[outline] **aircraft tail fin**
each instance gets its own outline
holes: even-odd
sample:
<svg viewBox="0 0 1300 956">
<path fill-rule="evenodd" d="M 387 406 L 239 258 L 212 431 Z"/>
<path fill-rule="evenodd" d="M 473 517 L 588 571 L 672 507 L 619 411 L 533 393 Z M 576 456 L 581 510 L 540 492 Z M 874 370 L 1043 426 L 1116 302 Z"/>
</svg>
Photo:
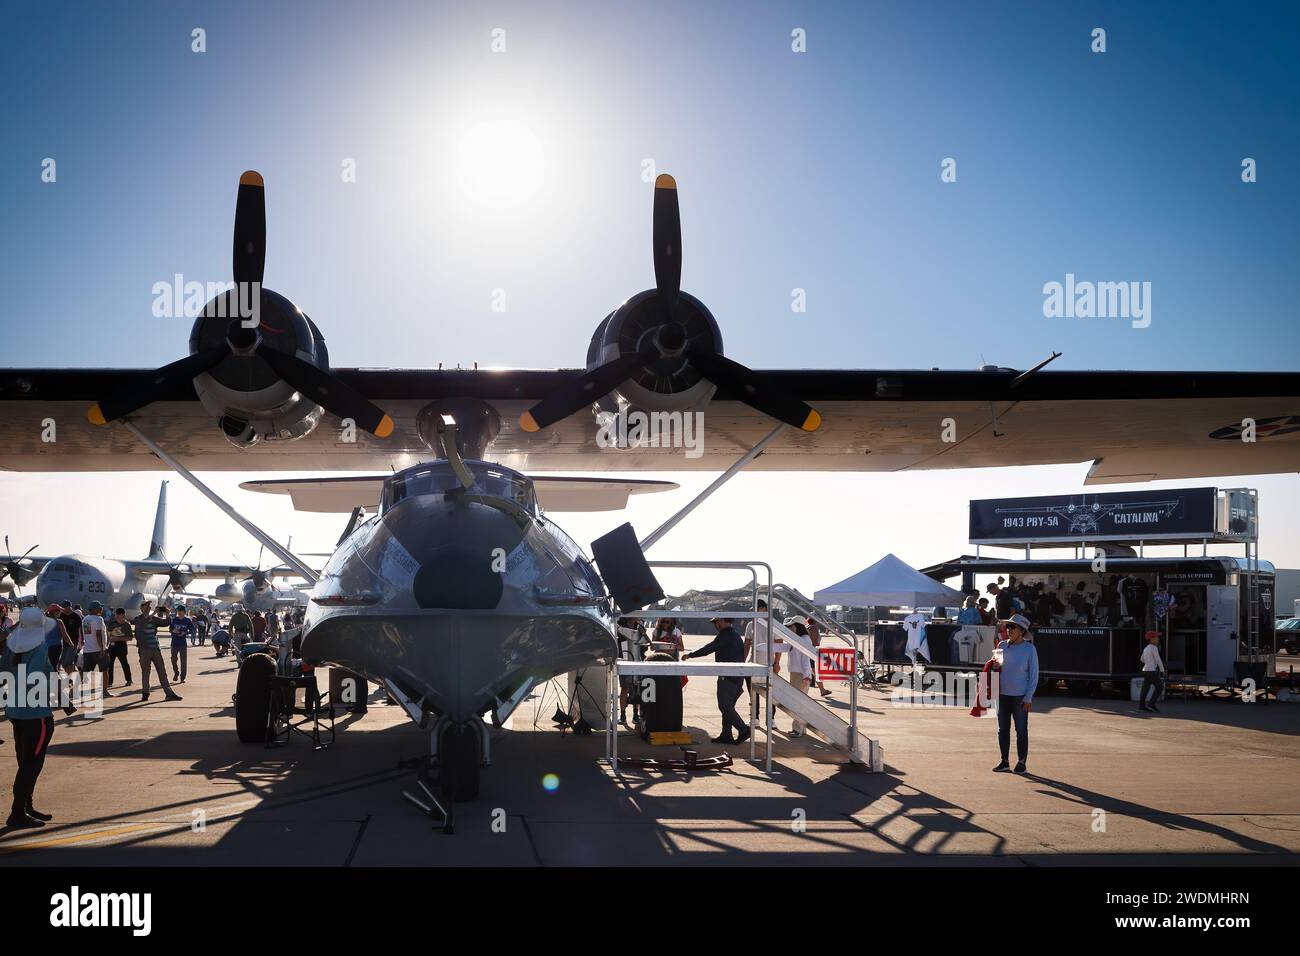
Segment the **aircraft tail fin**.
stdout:
<svg viewBox="0 0 1300 956">
<path fill-rule="evenodd" d="M 164 551 L 166 540 L 166 521 L 167 481 L 161 481 L 156 513 L 147 559 L 154 560 L 165 560 Z"/>
</svg>

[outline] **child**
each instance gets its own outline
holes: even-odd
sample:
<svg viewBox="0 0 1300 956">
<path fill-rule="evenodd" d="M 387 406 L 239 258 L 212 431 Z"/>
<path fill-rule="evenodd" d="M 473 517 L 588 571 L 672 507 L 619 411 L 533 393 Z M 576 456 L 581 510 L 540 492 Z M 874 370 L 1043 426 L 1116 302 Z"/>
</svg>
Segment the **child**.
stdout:
<svg viewBox="0 0 1300 956">
<path fill-rule="evenodd" d="M 1143 673 L 1143 682 L 1140 698 L 1140 710 L 1147 712 L 1160 712 L 1154 704 L 1163 691 L 1165 669 L 1159 651 L 1159 632 L 1149 631 L 1145 634 L 1147 642 L 1140 657 Z M 1147 702 L 1147 690 L 1152 689 L 1151 702 Z"/>
</svg>

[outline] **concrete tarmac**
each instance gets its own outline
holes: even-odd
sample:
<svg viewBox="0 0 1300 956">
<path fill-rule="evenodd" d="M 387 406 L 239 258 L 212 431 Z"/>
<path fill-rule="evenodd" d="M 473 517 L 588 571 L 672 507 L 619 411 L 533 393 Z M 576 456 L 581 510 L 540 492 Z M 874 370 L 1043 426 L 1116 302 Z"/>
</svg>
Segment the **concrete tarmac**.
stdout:
<svg viewBox="0 0 1300 956">
<path fill-rule="evenodd" d="M 42 830 L 0 833 L 0 865 L 94 866 L 667 865 L 768 863 L 832 865 L 1226 865 L 1294 863 L 1300 840 L 1300 706 L 1211 700 L 1167 701 L 1158 717 L 1139 714 L 1127 700 L 1040 696 L 1031 715 L 1030 775 L 996 774 L 995 720 L 970 718 L 965 707 L 906 707 L 877 690 L 862 692 L 860 726 L 885 747 L 885 772 L 868 774 L 819 742 L 776 734 L 774 774 L 742 759 L 726 770 L 675 775 L 622 768 L 615 778 L 603 762 L 604 736 L 577 737 L 552 730 L 555 688 L 534 692 L 494 741 L 493 766 L 484 770 L 480 800 L 458 806 L 457 834 L 442 835 L 400 795 L 413 776 L 396 764 L 426 751 L 426 736 L 376 694 L 366 715 L 342 717 L 335 747 L 317 753 L 301 737 L 273 750 L 237 741 L 231 702 L 237 668 L 206 645 L 191 648 L 184 702 L 140 701 L 138 687 L 115 687 L 100 719 L 59 717 L 35 804 L 55 819 Z M 703 754 L 719 750 L 706 740 L 719 732 L 711 678 L 693 678 L 686 692 L 686 722 Z M 11 729 L 0 722 L 0 788 L 6 801 L 14 767 Z M 625 735 L 621 754 L 676 755 L 676 748 L 654 748 Z M 847 713 L 847 686 L 836 685 L 832 704 Z M 778 730 L 789 730 L 789 717 L 777 715 Z"/>
</svg>

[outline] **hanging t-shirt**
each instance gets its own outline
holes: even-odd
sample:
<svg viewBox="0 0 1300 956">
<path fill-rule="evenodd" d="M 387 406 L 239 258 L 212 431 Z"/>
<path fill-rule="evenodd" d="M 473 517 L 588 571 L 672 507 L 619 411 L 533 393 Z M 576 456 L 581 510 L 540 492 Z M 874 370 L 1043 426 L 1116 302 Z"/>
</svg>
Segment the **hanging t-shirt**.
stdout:
<svg viewBox="0 0 1300 956">
<path fill-rule="evenodd" d="M 1140 622 L 1145 619 L 1145 614 L 1150 593 L 1150 587 L 1144 579 L 1136 577 L 1126 577 L 1120 583 L 1120 590 L 1123 615 L 1131 617 Z"/>
<path fill-rule="evenodd" d="M 925 617 L 918 612 L 914 612 L 903 619 L 903 625 L 907 638 L 905 653 L 910 657 L 919 650 L 929 659 L 928 647 L 926 643 L 925 626 Z"/>
</svg>

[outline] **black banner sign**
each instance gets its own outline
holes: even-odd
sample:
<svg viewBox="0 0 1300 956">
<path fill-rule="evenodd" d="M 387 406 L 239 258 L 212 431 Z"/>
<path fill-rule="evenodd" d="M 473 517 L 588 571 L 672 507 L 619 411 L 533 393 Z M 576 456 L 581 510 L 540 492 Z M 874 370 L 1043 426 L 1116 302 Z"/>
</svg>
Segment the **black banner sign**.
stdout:
<svg viewBox="0 0 1300 956">
<path fill-rule="evenodd" d="M 971 500 L 969 515 L 969 541 L 973 543 L 1124 540 L 1128 541 L 1213 538 L 1215 534 L 1216 488 L 1191 488 L 1022 498 Z"/>
</svg>

